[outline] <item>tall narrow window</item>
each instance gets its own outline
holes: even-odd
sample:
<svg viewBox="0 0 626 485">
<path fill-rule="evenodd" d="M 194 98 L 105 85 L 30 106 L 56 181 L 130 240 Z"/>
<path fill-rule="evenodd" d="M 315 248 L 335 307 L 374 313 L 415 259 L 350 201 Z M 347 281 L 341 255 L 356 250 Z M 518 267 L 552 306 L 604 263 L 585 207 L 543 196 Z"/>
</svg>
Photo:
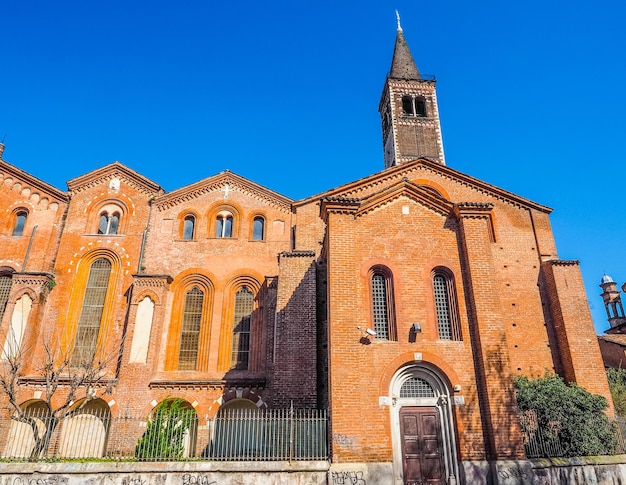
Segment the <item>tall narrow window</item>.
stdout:
<svg viewBox="0 0 626 485">
<path fill-rule="evenodd" d="M 2 275 L 0 278 L 0 321 L 1 323 L 8 301 L 9 295 L 12 285 L 12 277 L 9 275 Z"/>
<path fill-rule="evenodd" d="M 373 323 L 377 339 L 386 340 L 395 340 L 393 329 L 392 310 L 392 296 L 391 279 L 389 275 L 382 271 L 377 270 L 371 273 L 371 293 L 372 301 Z"/>
<path fill-rule="evenodd" d="M 183 313 L 178 364 L 178 370 L 194 370 L 196 369 L 200 330 L 202 319 L 202 313 L 204 301 L 204 293 L 195 285 L 191 290 L 186 293 Z"/>
<path fill-rule="evenodd" d="M 183 224 L 183 240 L 193 240 L 194 236 L 195 222 L 195 217 L 190 215 L 185 217 Z"/>
<path fill-rule="evenodd" d="M 12 236 L 22 236 L 23 234 L 24 229 L 27 217 L 27 213 L 25 211 L 21 211 L 16 214 L 15 223 L 13 231 Z"/>
<path fill-rule="evenodd" d="M 453 281 L 451 277 L 445 273 L 441 272 L 436 272 L 433 277 L 433 285 L 439 338 L 443 340 L 461 340 L 457 309 Z"/>
<path fill-rule="evenodd" d="M 245 285 L 235 294 L 234 317 L 231 362 L 231 368 L 236 369 L 248 369 L 250 348 L 251 319 L 252 315 L 254 300 L 254 295 Z"/>
<path fill-rule="evenodd" d="M 258 216 L 254 218 L 253 225 L 253 235 L 252 239 L 256 241 L 259 241 L 264 239 L 264 218 L 260 216 Z"/>
<path fill-rule="evenodd" d="M 402 97 L 402 103 L 403 113 L 409 115 L 413 115 L 414 113 L 413 102 L 413 98 L 410 96 L 406 95 Z"/>
<path fill-rule="evenodd" d="M 111 263 L 108 259 L 101 258 L 94 261 L 90 268 L 81 313 L 79 320 L 71 363 L 73 366 L 78 366 L 92 363 L 95 356 L 106 296 L 112 268 Z"/>
<path fill-rule="evenodd" d="M 215 234 L 217 238 L 228 238 L 232 237 L 233 225 L 233 215 L 227 212 L 222 212 L 217 215 L 216 224 L 216 234 Z"/>
<path fill-rule="evenodd" d="M 98 229 L 98 234 L 117 234 L 119 225 L 120 215 L 117 211 L 110 215 L 106 212 L 103 212 L 100 217 Z"/>
</svg>

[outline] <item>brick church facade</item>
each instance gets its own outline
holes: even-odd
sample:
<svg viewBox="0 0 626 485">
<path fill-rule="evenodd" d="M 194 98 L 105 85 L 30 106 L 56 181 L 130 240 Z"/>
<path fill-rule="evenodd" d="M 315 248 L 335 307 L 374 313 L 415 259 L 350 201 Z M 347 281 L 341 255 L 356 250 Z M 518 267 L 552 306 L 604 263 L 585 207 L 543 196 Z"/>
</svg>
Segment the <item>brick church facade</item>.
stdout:
<svg viewBox="0 0 626 485">
<path fill-rule="evenodd" d="M 41 342 L 47 339 L 71 351 L 73 363 L 96 351 L 120 361 L 107 369 L 109 385 L 92 401 L 115 416 L 127 412 L 148 416 L 160 402 L 179 397 L 201 416 L 210 418 L 226 407 L 275 408 L 328 408 L 332 466 L 359 465 L 371 471 L 369 483 L 421 483 L 427 468 L 440 478 L 432 483 L 469 483 L 496 461 L 525 459 L 512 382 L 515 374 L 540 375 L 551 370 L 597 394 L 610 395 L 577 260 L 559 260 L 549 220 L 551 209 L 454 170 L 445 161 L 434 80 L 421 76 L 399 27 L 392 62 L 380 102 L 384 153 L 383 171 L 303 200 L 292 200 L 227 170 L 171 192 L 118 162 L 70 180 L 64 192 L 0 159 L 0 315 L 3 352 L 22 347 L 30 352 L 21 380 L 19 402 L 23 406 L 37 405 L 45 391 L 36 371 L 42 359 Z M 7 430 L 1 431 L 0 446 L 7 447 Z"/>
</svg>

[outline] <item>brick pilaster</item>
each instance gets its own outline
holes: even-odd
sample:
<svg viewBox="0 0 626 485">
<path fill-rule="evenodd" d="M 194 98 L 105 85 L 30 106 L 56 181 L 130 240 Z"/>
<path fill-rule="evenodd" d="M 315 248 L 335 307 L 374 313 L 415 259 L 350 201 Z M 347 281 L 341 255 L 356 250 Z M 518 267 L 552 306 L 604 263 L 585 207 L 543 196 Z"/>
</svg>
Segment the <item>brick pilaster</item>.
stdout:
<svg viewBox="0 0 626 485">
<path fill-rule="evenodd" d="M 467 302 L 469 323 L 484 433 L 486 455 L 488 459 L 512 459 L 524 457 L 524 453 L 512 378 L 508 348 L 499 295 L 499 287 L 497 273 L 493 259 L 491 246 L 493 237 L 491 216 L 492 204 L 462 203 L 455 206 L 455 213 L 460 223 L 460 248 Z"/>
</svg>

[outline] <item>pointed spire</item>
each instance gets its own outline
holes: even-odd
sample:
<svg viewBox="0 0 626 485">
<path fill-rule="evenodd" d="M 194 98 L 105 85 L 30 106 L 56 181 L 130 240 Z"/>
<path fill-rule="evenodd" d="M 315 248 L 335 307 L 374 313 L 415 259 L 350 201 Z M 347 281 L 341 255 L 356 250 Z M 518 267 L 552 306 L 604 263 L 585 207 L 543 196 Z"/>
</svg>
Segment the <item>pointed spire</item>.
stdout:
<svg viewBox="0 0 626 485">
<path fill-rule="evenodd" d="M 397 27 L 397 33 L 396 40 L 389 78 L 399 79 L 421 80 L 421 77 L 405 39 L 403 33 L 400 23 L 400 17 L 398 12 L 396 9 Z"/>
</svg>

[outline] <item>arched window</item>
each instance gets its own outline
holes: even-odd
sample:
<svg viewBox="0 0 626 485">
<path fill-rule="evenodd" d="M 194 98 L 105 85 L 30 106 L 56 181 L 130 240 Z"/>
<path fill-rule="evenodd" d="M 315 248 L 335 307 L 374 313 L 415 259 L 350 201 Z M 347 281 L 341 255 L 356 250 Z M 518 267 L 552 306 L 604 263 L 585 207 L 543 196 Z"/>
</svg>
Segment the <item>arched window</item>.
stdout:
<svg viewBox="0 0 626 485">
<path fill-rule="evenodd" d="M 372 314 L 374 329 L 376 333 L 376 338 L 382 340 L 395 340 L 395 327 L 393 319 L 393 299 L 391 273 L 385 268 L 376 268 L 371 271 L 371 278 L 370 282 L 371 286 Z"/>
<path fill-rule="evenodd" d="M 413 100 L 412 96 L 406 95 L 402 97 L 402 103 L 403 113 L 407 115 L 413 115 L 414 113 Z"/>
<path fill-rule="evenodd" d="M 10 292 L 12 285 L 12 275 L 0 275 L 0 322 L 1 322 L 7 305 Z"/>
<path fill-rule="evenodd" d="M 440 269 L 435 271 L 433 278 L 433 285 L 439 338 L 443 340 L 461 340 L 461 336 L 460 329 L 454 284 L 452 276 L 446 271 Z"/>
<path fill-rule="evenodd" d="M 85 291 L 81 313 L 78 324 L 71 362 L 72 366 L 79 366 L 92 363 L 95 357 L 97 344 L 112 267 L 111 262 L 105 258 L 98 258 L 91 265 Z"/>
<path fill-rule="evenodd" d="M 233 331 L 231 362 L 231 368 L 236 369 L 248 369 L 250 346 L 251 321 L 254 302 L 254 296 L 247 286 L 242 286 L 235 295 Z"/>
<path fill-rule="evenodd" d="M 226 211 L 222 211 L 217 215 L 216 224 L 216 231 L 215 236 L 218 238 L 231 238 L 233 234 L 233 217 L 231 213 Z"/>
<path fill-rule="evenodd" d="M 111 214 L 105 211 L 100 215 L 100 219 L 98 229 L 98 234 L 108 234 L 110 235 L 117 234 L 119 225 L 120 217 L 120 212 L 115 212 Z"/>
<path fill-rule="evenodd" d="M 406 115 L 420 117 L 427 117 L 426 102 L 424 96 L 419 96 L 403 95 L 402 98 L 402 106 L 403 114 Z"/>
<path fill-rule="evenodd" d="M 184 219 L 183 224 L 183 240 L 194 240 L 195 224 L 195 217 L 191 215 L 187 215 Z"/>
<path fill-rule="evenodd" d="M 202 321 L 202 315 L 204 300 L 204 294 L 198 286 L 193 286 L 193 288 L 186 293 L 182 321 L 178 365 L 178 370 L 195 370 L 197 362 L 199 343 L 200 329 Z"/>
<path fill-rule="evenodd" d="M 12 235 L 16 237 L 23 235 L 25 225 L 27 217 L 27 211 L 18 211 L 15 217 L 15 222 Z"/>
<path fill-rule="evenodd" d="M 256 241 L 264 240 L 264 222 L 265 222 L 264 218 L 260 216 L 256 216 L 253 221 L 253 232 L 252 239 Z"/>
</svg>

